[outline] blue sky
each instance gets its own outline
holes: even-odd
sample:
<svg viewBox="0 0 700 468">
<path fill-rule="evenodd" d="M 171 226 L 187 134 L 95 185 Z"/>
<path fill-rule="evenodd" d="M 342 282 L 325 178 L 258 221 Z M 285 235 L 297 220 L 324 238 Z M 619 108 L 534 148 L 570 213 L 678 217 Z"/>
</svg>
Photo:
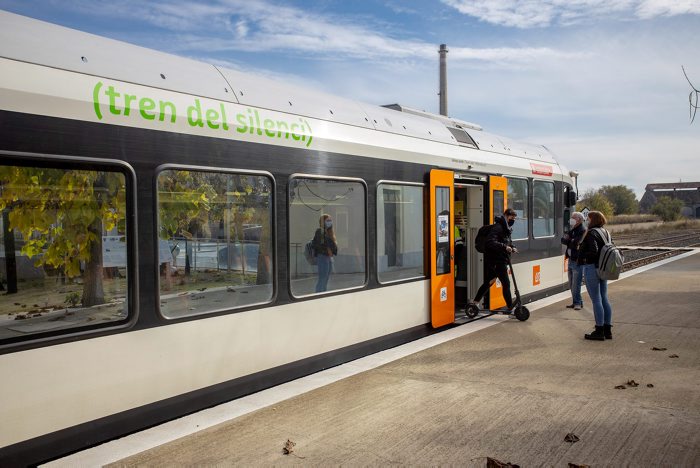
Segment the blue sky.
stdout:
<svg viewBox="0 0 700 468">
<path fill-rule="evenodd" d="M 491 132 L 548 146 L 568 168 L 581 172 L 579 189 L 625 184 L 641 196 L 645 185 L 652 182 L 700 181 L 700 116 L 690 125 L 688 95 L 692 91 L 681 70 L 682 64 L 696 88 L 700 89 L 700 0 L 316 0 L 217 0 L 206 2 L 179 0 L 0 0 L 0 9 L 178 55 L 257 73 L 373 104 L 397 103 L 437 113 L 438 45 L 448 44 L 449 115 L 479 124 Z"/>
</svg>

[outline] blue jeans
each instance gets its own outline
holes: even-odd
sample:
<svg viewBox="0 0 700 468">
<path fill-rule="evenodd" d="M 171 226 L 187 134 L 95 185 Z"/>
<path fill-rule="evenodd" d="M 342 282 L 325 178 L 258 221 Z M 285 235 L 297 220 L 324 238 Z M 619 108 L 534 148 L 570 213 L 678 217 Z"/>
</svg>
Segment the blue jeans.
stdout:
<svg viewBox="0 0 700 468">
<path fill-rule="evenodd" d="M 332 258 L 326 255 L 320 254 L 316 256 L 317 261 L 318 273 L 318 278 L 315 291 L 318 292 L 323 292 L 327 290 L 327 286 L 331 271 L 332 267 Z"/>
<path fill-rule="evenodd" d="M 612 309 L 607 296 L 607 280 L 602 280 L 598 277 L 595 264 L 589 264 L 580 266 L 583 270 L 586 283 L 586 288 L 593 304 L 594 314 L 596 326 L 612 325 Z"/>
<path fill-rule="evenodd" d="M 582 266 L 579 266 L 577 262 L 570 259 L 568 261 L 568 279 L 573 301 L 573 305 L 578 305 L 583 306 L 583 300 L 581 296 L 581 291 L 583 276 Z"/>
</svg>

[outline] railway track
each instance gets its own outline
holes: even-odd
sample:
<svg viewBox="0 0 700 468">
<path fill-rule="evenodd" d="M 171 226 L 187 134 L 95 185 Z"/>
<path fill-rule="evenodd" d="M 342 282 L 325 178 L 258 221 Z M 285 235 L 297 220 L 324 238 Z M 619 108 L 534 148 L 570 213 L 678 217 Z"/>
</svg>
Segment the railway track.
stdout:
<svg viewBox="0 0 700 468">
<path fill-rule="evenodd" d="M 678 255 L 688 251 L 687 249 L 623 249 L 623 253 L 625 257 L 622 270 L 623 272 L 627 271 Z"/>
<path fill-rule="evenodd" d="M 618 246 L 661 247 L 696 247 L 700 246 L 700 231 L 693 229 L 683 231 L 665 234 L 661 233 L 642 233 L 613 235 L 613 240 Z"/>
</svg>

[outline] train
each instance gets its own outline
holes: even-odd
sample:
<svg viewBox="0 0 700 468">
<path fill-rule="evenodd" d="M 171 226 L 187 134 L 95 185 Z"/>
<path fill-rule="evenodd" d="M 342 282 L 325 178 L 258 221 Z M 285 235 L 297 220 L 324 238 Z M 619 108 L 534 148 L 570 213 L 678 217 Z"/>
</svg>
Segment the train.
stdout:
<svg viewBox="0 0 700 468">
<path fill-rule="evenodd" d="M 576 201 L 576 174 L 568 171 L 548 148 L 491 134 L 477 124 L 396 104 L 373 105 L 214 65 L 183 58 L 5 12 L 0 12 L 0 206 L 3 238 L 0 261 L 0 466 L 30 465 L 48 461 L 154 425 L 456 326 L 467 320 L 460 311 L 484 279 L 483 255 L 473 248 L 477 231 L 509 207 L 515 210 L 513 271 L 525 304 L 569 288 L 561 241 Z M 333 237 L 338 252 L 323 264 L 310 246 L 317 233 Z M 504 305 L 499 282 L 486 297 L 491 308 Z"/>
</svg>

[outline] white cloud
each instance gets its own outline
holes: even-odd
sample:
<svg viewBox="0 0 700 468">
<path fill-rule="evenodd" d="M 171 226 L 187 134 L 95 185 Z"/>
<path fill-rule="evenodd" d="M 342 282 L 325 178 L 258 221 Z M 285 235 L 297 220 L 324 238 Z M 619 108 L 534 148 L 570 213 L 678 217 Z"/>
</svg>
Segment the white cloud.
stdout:
<svg viewBox="0 0 700 468">
<path fill-rule="evenodd" d="M 644 187 L 650 183 L 675 182 L 681 180 L 687 182 L 695 182 L 700 180 L 700 158 L 694 157 L 700 149 L 700 140 L 691 133 L 670 135 L 642 134 L 619 136 L 605 136 L 593 138 L 550 136 L 542 136 L 547 142 L 547 146 L 554 151 L 561 163 L 569 169 L 579 172 L 579 190 L 582 194 L 588 188 L 596 189 L 604 185 L 626 185 L 634 190 L 639 199 L 644 192 Z"/>
<path fill-rule="evenodd" d="M 437 55 L 437 45 L 417 39 L 392 37 L 377 31 L 387 28 L 379 20 L 320 13 L 263 1 L 231 0 L 219 0 L 205 4 L 185 0 L 144 2 L 132 0 L 120 2 L 77 0 L 66 5 L 74 10 L 117 20 L 121 18 L 136 22 L 145 22 L 176 34 L 178 39 L 167 44 L 171 52 L 193 55 L 199 52 L 207 54 L 231 51 L 256 52 L 289 52 L 302 54 L 306 57 L 332 59 L 339 55 L 343 60 L 354 59 L 377 61 L 423 60 L 434 61 Z M 547 57 L 575 57 L 581 54 L 540 47 L 471 48 L 455 46 L 450 48 L 450 62 L 468 61 L 493 62 L 503 66 L 528 64 Z"/>
<path fill-rule="evenodd" d="M 235 25 L 235 29 L 236 37 L 240 39 L 245 38 L 248 34 L 249 29 L 248 26 L 247 22 L 243 20 L 239 20 Z"/>
<path fill-rule="evenodd" d="M 520 28 L 531 28 L 544 27 L 556 24 L 564 26 L 586 22 L 590 23 L 602 18 L 624 20 L 653 18 L 659 16 L 672 16 L 684 14 L 700 14 L 700 0 L 442 0 L 443 3 L 455 9 L 461 13 L 495 25 Z"/>
<path fill-rule="evenodd" d="M 686 14 L 700 14 L 700 0 L 642 0 L 636 10 L 637 16 L 645 19 L 660 16 L 672 16 Z"/>
</svg>

